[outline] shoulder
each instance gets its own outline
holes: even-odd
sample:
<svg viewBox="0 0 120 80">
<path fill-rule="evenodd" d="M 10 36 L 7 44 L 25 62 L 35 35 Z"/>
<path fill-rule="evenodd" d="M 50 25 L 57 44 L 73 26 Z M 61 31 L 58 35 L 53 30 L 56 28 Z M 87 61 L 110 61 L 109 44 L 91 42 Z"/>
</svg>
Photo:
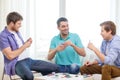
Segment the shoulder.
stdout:
<svg viewBox="0 0 120 80">
<path fill-rule="evenodd" d="M 119 47 L 120 41 L 120 36 L 116 35 L 115 35 L 112 41 L 112 45 L 113 47 L 118 48 L 120 49 L 120 45 Z"/>
<path fill-rule="evenodd" d="M 116 35 L 115 35 L 113 40 L 120 40 L 120 36 Z"/>
<path fill-rule="evenodd" d="M 55 41 L 59 39 L 60 37 L 59 33 L 58 35 L 57 35 L 53 37 L 52 37 L 51 41 Z"/>
<path fill-rule="evenodd" d="M 115 35 L 112 41 L 114 43 L 120 43 L 120 36 L 116 35 Z"/>
<path fill-rule="evenodd" d="M 69 33 L 70 36 L 74 37 L 78 37 L 80 36 L 76 33 Z"/>
<path fill-rule="evenodd" d="M 2 39 L 7 38 L 8 34 L 7 35 L 5 31 L 1 31 L 3 32 L 0 32 L 0 39 Z"/>
</svg>

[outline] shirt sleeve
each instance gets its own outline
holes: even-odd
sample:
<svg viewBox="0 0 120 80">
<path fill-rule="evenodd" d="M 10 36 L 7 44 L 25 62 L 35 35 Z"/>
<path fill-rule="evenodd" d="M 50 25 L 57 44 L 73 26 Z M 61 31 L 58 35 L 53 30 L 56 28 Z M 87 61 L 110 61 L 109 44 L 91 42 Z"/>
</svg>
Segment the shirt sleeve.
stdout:
<svg viewBox="0 0 120 80">
<path fill-rule="evenodd" d="M 8 40 L 6 36 L 0 36 L 0 49 L 1 51 L 6 48 L 9 47 L 10 47 L 9 41 Z"/>
<path fill-rule="evenodd" d="M 113 48 L 111 48 L 108 55 L 106 56 L 105 57 L 104 65 L 105 64 L 113 65 L 115 60 L 117 59 L 118 53 L 119 53 L 117 49 Z"/>
<path fill-rule="evenodd" d="M 118 41 L 114 41 L 114 43 L 112 43 L 107 56 L 105 56 L 105 58 L 104 62 L 102 63 L 110 65 L 114 65 L 114 61 L 116 60 L 119 53 L 119 49 L 120 51 L 119 46 L 120 42 Z M 102 43 L 101 52 L 105 55 L 105 51 L 103 47 L 105 47 L 104 43 L 103 45 Z"/>
<path fill-rule="evenodd" d="M 75 45 L 80 48 L 84 48 L 84 47 L 80 38 L 76 33 L 76 40 Z"/>
<path fill-rule="evenodd" d="M 55 44 L 55 40 L 54 37 L 51 41 L 50 45 L 50 49 L 55 49 L 56 48 Z"/>
</svg>

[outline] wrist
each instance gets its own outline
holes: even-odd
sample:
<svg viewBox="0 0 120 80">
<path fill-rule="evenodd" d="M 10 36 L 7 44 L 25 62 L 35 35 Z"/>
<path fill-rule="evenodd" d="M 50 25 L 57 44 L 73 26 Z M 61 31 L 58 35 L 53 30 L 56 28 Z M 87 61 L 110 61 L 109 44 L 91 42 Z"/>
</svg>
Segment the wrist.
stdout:
<svg viewBox="0 0 120 80">
<path fill-rule="evenodd" d="M 96 48 L 95 47 L 92 49 L 95 53 L 96 52 Z"/>
<path fill-rule="evenodd" d="M 74 47 L 76 45 L 72 44 L 70 46 Z"/>
<path fill-rule="evenodd" d="M 98 61 L 96 60 L 92 63 L 94 64 L 98 64 Z"/>
<path fill-rule="evenodd" d="M 24 44 L 22 47 L 25 49 L 28 47 Z"/>
<path fill-rule="evenodd" d="M 55 52 L 58 52 L 57 48 L 55 48 Z"/>
</svg>

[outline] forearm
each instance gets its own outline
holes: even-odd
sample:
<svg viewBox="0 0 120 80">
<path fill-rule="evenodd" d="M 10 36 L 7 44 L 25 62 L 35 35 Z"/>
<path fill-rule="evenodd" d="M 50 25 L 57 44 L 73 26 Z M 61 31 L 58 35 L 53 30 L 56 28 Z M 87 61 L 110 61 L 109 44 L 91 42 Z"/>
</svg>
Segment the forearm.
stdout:
<svg viewBox="0 0 120 80">
<path fill-rule="evenodd" d="M 105 60 L 105 56 L 96 48 L 93 50 L 102 62 L 106 61 Z"/>
<path fill-rule="evenodd" d="M 14 54 L 14 57 L 16 57 L 20 55 L 26 48 L 24 45 L 22 46 L 18 49 L 13 51 L 12 53 Z"/>
<path fill-rule="evenodd" d="M 2 51 L 6 57 L 10 60 L 11 60 L 15 58 L 21 54 L 26 48 L 24 45 L 20 47 L 20 48 L 13 51 L 12 51 L 10 47 L 7 48 Z"/>
<path fill-rule="evenodd" d="M 52 60 L 54 57 L 57 51 L 56 49 L 52 49 L 54 50 L 50 50 L 48 56 L 48 60 Z"/>
<path fill-rule="evenodd" d="M 80 48 L 73 44 L 71 45 L 79 55 L 84 56 L 86 55 L 84 48 Z"/>
</svg>

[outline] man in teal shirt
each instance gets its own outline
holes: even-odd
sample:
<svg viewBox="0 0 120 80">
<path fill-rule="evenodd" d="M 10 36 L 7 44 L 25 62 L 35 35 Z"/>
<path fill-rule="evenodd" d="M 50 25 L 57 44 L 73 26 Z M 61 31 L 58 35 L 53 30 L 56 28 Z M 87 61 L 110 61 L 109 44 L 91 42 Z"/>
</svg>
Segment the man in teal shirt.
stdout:
<svg viewBox="0 0 120 80">
<path fill-rule="evenodd" d="M 79 71 L 79 67 L 81 66 L 79 54 L 81 56 L 85 56 L 85 51 L 81 41 L 78 35 L 74 33 L 70 33 L 69 31 L 68 20 L 66 18 L 62 17 L 58 19 L 57 22 L 58 29 L 60 32 L 60 34 L 59 34 L 52 39 L 51 42 L 50 48 L 48 56 L 48 60 L 52 60 L 55 56 L 55 63 L 59 65 L 60 68 L 59 69 L 60 72 L 66 72 L 64 73 L 68 72 L 66 73 L 77 74 Z"/>
</svg>

